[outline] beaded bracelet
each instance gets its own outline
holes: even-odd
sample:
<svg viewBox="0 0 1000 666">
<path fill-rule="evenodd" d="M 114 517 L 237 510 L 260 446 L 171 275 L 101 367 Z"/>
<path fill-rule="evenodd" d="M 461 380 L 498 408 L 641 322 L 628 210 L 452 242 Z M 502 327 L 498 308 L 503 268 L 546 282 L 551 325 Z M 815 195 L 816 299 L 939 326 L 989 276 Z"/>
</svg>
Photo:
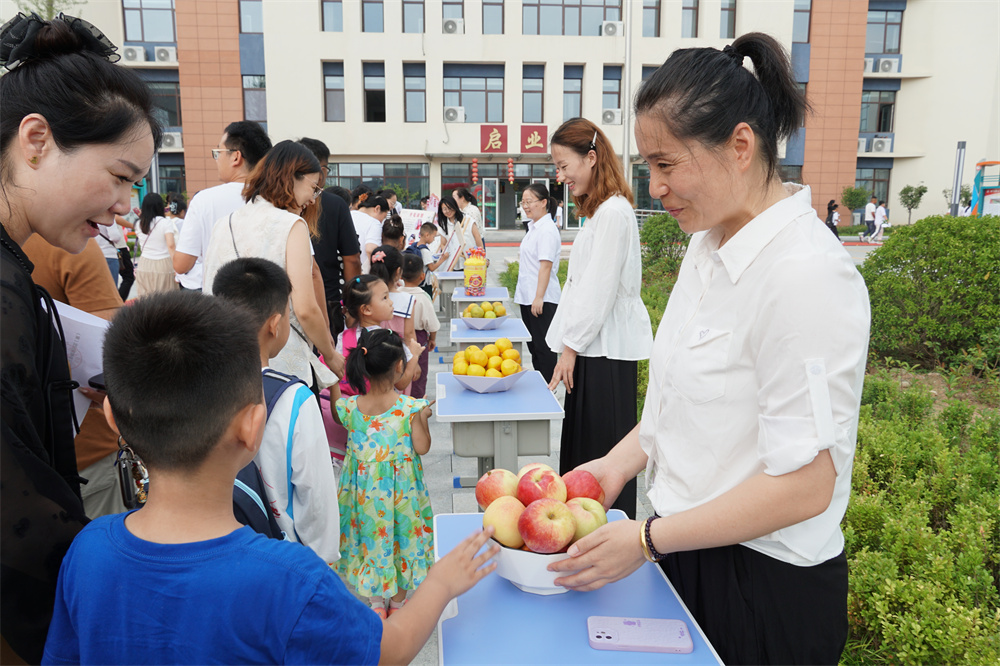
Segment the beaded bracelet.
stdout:
<svg viewBox="0 0 1000 666">
<path fill-rule="evenodd" d="M 650 516 L 645 522 L 643 533 L 643 541 L 647 558 L 650 562 L 658 562 L 664 559 L 667 555 L 661 554 L 654 547 L 651 537 L 651 524 L 658 516 Z"/>
<path fill-rule="evenodd" d="M 645 535 L 645 530 L 644 525 L 640 525 L 639 536 L 639 541 L 641 550 L 646 560 L 652 563 L 656 563 L 652 556 L 647 547 Z"/>
</svg>

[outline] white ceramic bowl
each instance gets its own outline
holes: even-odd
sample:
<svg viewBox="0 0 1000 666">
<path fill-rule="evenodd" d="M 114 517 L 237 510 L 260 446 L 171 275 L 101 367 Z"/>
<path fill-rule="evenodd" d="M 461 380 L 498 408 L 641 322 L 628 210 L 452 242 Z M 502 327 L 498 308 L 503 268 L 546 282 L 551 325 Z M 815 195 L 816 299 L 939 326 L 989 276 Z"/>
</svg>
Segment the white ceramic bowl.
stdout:
<svg viewBox="0 0 1000 666">
<path fill-rule="evenodd" d="M 504 315 L 504 316 L 493 318 L 479 318 L 463 317 L 461 318 L 463 322 L 469 329 L 478 330 L 493 330 L 497 328 L 507 319 L 509 315 Z"/>
<path fill-rule="evenodd" d="M 502 546 L 496 558 L 497 564 L 496 574 L 509 581 L 522 591 L 539 595 L 552 595 L 567 592 L 567 588 L 556 586 L 553 581 L 557 578 L 568 574 L 552 572 L 545 569 L 550 563 L 568 558 L 567 553 L 540 554 L 518 549 L 513 549 Z"/>
<path fill-rule="evenodd" d="M 514 374 L 499 378 L 493 377 L 479 377 L 464 375 L 453 375 L 456 381 L 466 389 L 479 393 L 491 393 L 507 391 L 525 374 L 524 369 Z"/>
</svg>

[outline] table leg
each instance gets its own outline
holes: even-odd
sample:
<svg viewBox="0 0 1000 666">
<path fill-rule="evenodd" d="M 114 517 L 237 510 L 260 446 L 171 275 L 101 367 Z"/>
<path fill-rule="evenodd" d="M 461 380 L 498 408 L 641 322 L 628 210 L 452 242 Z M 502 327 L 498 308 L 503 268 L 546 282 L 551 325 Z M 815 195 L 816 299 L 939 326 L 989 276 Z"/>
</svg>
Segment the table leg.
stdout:
<svg viewBox="0 0 1000 666">
<path fill-rule="evenodd" d="M 496 462 L 495 468 L 508 470 L 517 473 L 518 469 L 518 454 L 517 421 L 496 421 L 494 425 L 494 459 L 489 462 Z"/>
</svg>

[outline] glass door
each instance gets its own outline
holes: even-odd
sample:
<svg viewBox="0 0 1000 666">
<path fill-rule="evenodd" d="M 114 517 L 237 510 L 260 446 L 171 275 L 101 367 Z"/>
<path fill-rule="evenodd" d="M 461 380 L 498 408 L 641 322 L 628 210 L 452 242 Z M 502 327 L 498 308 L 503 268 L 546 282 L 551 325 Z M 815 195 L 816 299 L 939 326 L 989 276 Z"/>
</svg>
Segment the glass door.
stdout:
<svg viewBox="0 0 1000 666">
<path fill-rule="evenodd" d="M 499 189 L 499 178 L 482 178 L 482 191 L 481 210 L 484 220 L 484 225 L 486 229 L 498 229 L 498 217 L 497 204 Z"/>
</svg>

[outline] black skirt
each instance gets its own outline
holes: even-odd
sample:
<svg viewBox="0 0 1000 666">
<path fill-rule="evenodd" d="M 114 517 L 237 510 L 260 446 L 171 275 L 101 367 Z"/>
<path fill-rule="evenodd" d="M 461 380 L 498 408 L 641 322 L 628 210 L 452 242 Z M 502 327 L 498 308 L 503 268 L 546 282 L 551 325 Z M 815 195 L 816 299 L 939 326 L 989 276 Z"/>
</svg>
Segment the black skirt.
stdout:
<svg viewBox="0 0 1000 666">
<path fill-rule="evenodd" d="M 638 362 L 608 359 L 603 357 L 591 357 L 577 356 L 573 374 L 573 390 L 566 394 L 564 407 L 565 413 L 562 429 L 560 459 L 560 474 L 565 473 L 586 462 L 604 456 L 637 425 L 637 382 Z M 636 514 L 637 483 L 635 478 L 626 484 L 612 508 L 621 509 L 633 520 Z"/>
</svg>

